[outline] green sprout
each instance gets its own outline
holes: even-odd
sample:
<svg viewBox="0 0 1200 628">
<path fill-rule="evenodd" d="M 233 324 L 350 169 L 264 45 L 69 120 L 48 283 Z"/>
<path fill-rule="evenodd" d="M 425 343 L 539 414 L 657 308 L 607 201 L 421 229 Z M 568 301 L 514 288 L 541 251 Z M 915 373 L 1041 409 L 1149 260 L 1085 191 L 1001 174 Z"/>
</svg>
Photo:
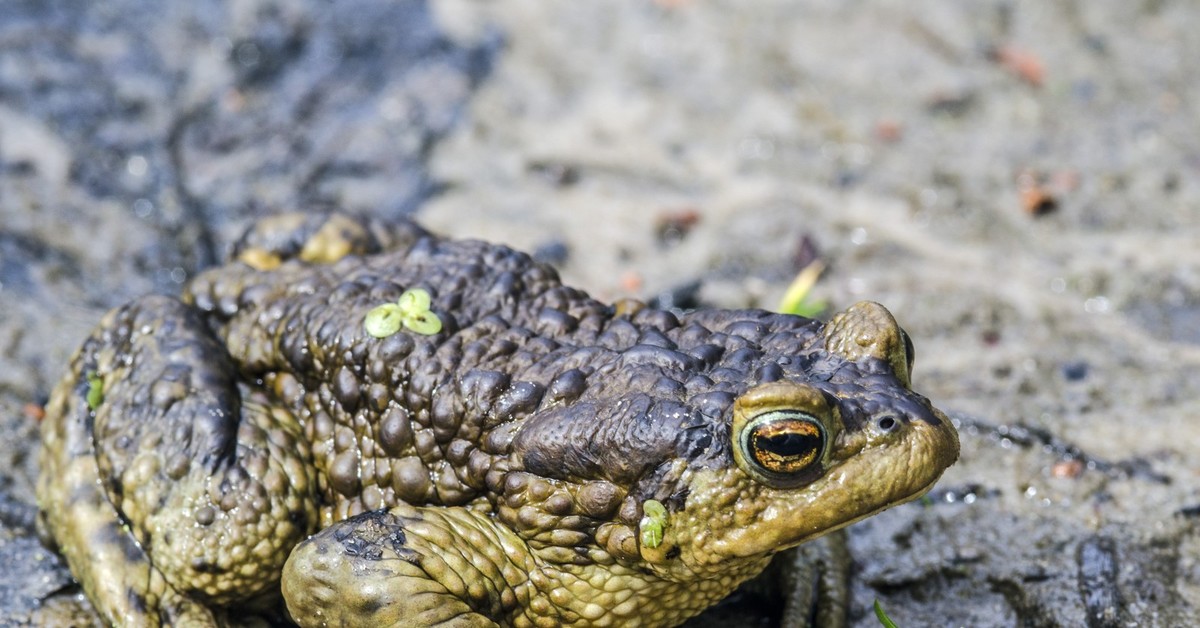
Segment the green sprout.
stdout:
<svg viewBox="0 0 1200 628">
<path fill-rule="evenodd" d="M 388 303 L 374 308 L 368 312 L 364 320 L 364 326 L 367 333 L 376 338 L 384 338 L 396 333 L 403 325 L 404 314 L 396 303 Z"/>
<path fill-rule="evenodd" d="M 439 318 L 431 311 L 427 311 L 412 315 L 404 319 L 404 326 L 416 333 L 426 335 L 432 335 L 440 332 L 442 328 L 442 324 Z"/>
<path fill-rule="evenodd" d="M 432 302 L 430 293 L 423 289 L 409 289 L 402 294 L 396 303 L 389 303 L 378 306 L 369 311 L 364 319 L 364 327 L 367 333 L 376 338 L 383 338 L 393 335 L 403 327 L 421 335 L 434 335 L 442 330 L 442 321 L 430 309 Z"/>
<path fill-rule="evenodd" d="M 667 525 L 668 514 L 664 505 L 659 501 L 651 499 L 643 502 L 643 518 L 639 521 L 640 540 L 642 545 L 652 549 L 660 546 L 664 538 L 664 532 Z"/>
<path fill-rule="evenodd" d="M 413 314 L 429 311 L 432 303 L 430 293 L 423 289 L 409 289 L 400 296 L 397 302 L 398 306 L 403 312 Z"/>
<path fill-rule="evenodd" d="M 781 313 L 792 314 L 812 318 L 822 313 L 827 307 L 827 303 L 822 300 L 810 301 L 811 291 L 826 266 L 820 260 L 814 261 L 803 268 L 795 277 L 782 298 L 778 309 Z"/>
<path fill-rule="evenodd" d="M 103 389 L 104 383 L 102 378 L 94 371 L 89 371 L 86 375 L 88 388 L 86 394 L 86 402 L 90 410 L 94 411 L 104 401 L 104 393 Z"/>
<path fill-rule="evenodd" d="M 895 622 L 890 619 L 882 607 L 882 606 L 877 598 L 874 602 L 874 611 L 877 618 L 884 628 L 897 628 Z"/>
</svg>

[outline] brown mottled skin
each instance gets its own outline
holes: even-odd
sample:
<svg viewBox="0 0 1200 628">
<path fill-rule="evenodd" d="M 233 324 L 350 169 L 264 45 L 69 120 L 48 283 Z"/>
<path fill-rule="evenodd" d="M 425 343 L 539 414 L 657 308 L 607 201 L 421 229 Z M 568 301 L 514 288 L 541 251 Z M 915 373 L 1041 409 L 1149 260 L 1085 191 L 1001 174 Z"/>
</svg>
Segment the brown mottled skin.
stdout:
<svg viewBox="0 0 1200 628">
<path fill-rule="evenodd" d="M 273 612 L 281 593 L 291 618 L 302 625 L 437 626 L 673 626 L 704 609 L 765 568 L 775 554 L 923 493 L 958 456 L 957 435 L 947 418 L 910 389 L 911 345 L 886 309 L 861 302 L 827 323 L 757 310 L 707 310 L 680 315 L 626 303 L 613 308 L 559 282 L 554 271 L 519 252 L 482 242 L 441 240 L 409 222 L 393 226 L 333 213 L 330 217 L 287 215 L 261 222 L 235 248 L 236 261 L 196 276 L 180 299 L 148 296 L 110 312 L 80 350 L 53 395 L 44 424 L 39 499 L 43 534 L 58 547 L 104 619 L 117 625 L 219 625 Z M 363 331 L 365 313 L 414 287 L 427 289 L 444 329 L 430 336 L 404 330 L 380 340 Z M 647 499 L 666 505 L 661 543 L 642 533 Z"/>
</svg>

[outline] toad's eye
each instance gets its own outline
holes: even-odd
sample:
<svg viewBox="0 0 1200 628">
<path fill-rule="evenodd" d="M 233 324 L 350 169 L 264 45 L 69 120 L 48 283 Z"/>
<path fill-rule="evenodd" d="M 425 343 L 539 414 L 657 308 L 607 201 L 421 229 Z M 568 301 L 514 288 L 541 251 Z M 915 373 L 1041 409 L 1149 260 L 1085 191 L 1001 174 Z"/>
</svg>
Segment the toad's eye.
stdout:
<svg viewBox="0 0 1200 628">
<path fill-rule="evenodd" d="M 809 415 L 793 411 L 774 411 L 765 413 L 751 419 L 743 432 L 743 450 L 746 457 L 767 474 L 786 476 L 800 473 L 819 463 L 825 448 L 826 440 L 825 430 L 819 422 Z"/>
<path fill-rule="evenodd" d="M 731 425 L 731 441 L 733 457 L 739 468 L 757 482 L 774 489 L 795 489 L 811 484 L 823 475 L 831 462 L 829 454 L 843 429 L 835 398 L 811 384 L 784 381 L 767 382 L 748 390 L 735 401 Z"/>
</svg>

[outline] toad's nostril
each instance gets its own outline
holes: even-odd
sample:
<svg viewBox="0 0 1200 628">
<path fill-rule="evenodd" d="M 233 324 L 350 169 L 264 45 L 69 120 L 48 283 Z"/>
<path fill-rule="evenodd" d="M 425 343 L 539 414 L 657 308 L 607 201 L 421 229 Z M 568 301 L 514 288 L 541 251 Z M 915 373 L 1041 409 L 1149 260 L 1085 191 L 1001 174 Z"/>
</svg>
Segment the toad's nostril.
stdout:
<svg viewBox="0 0 1200 628">
<path fill-rule="evenodd" d="M 891 432 L 899 425 L 895 417 L 888 416 L 881 418 L 877 421 L 877 425 L 880 430 L 884 432 Z"/>
</svg>

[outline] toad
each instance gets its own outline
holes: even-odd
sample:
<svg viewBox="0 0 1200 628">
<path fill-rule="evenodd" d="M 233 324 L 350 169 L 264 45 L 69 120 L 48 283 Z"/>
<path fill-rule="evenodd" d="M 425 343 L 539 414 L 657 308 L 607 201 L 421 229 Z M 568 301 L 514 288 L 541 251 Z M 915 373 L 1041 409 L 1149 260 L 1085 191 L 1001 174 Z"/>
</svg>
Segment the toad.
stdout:
<svg viewBox="0 0 1200 628">
<path fill-rule="evenodd" d="M 300 626 L 671 626 L 696 615 L 763 570 L 775 555 L 924 493 L 958 457 L 957 433 L 948 418 L 910 388 L 913 346 L 886 308 L 859 302 L 826 322 L 757 310 L 664 311 L 629 301 L 610 306 L 560 282 L 554 270 L 504 246 L 437 238 L 411 222 L 394 223 L 336 214 L 275 216 L 256 225 L 234 246 L 232 262 L 197 275 L 178 298 L 147 296 L 109 312 L 74 357 L 52 396 L 42 430 L 39 528 L 60 552 L 104 620 L 117 625 L 224 625 L 281 609 Z M 406 298 L 421 322 L 368 330 L 369 313 Z"/>
</svg>

